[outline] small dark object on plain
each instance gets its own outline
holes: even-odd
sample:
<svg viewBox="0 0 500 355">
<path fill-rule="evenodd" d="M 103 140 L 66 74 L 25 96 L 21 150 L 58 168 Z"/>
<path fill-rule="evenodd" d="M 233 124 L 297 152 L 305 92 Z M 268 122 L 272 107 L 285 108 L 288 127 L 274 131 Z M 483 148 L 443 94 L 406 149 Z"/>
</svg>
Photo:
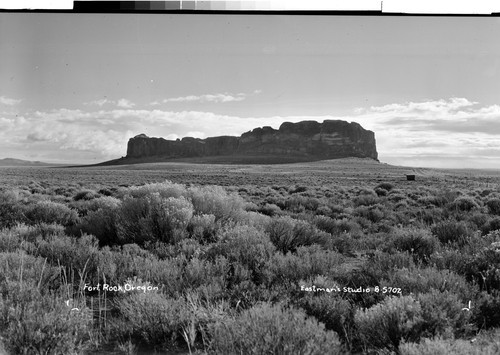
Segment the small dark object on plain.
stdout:
<svg viewBox="0 0 500 355">
<path fill-rule="evenodd" d="M 415 179 L 415 175 L 406 175 L 407 180 L 410 181 L 414 181 Z"/>
</svg>

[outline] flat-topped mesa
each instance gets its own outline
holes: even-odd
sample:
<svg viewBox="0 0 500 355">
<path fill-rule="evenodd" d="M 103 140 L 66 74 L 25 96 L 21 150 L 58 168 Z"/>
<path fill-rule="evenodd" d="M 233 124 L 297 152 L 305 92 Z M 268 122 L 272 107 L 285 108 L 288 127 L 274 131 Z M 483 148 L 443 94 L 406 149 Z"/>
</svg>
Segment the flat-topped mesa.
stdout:
<svg viewBox="0 0 500 355">
<path fill-rule="evenodd" d="M 351 123 L 339 120 L 326 120 L 322 123 L 314 121 L 303 121 L 296 123 L 284 122 L 278 130 L 268 126 L 254 129 L 241 135 L 241 137 L 223 136 L 202 139 L 187 137 L 175 140 L 166 140 L 162 138 L 151 138 L 142 133 L 128 141 L 127 158 L 145 158 L 157 157 L 163 159 L 217 156 L 282 156 L 288 159 L 296 157 L 298 161 L 317 160 L 351 157 L 378 159 L 374 132 L 362 128 L 358 123 Z"/>
</svg>

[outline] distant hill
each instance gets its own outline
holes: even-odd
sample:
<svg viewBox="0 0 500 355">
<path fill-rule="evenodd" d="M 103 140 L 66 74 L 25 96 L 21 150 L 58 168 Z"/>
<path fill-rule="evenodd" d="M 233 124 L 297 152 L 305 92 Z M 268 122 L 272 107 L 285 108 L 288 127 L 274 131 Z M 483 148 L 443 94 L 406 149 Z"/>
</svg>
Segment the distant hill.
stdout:
<svg viewBox="0 0 500 355">
<path fill-rule="evenodd" d="M 61 164 L 54 164 L 46 163 L 38 161 L 28 161 L 19 159 L 9 158 L 3 158 L 5 159 L 0 159 L 0 167 L 40 167 L 57 166 Z"/>
<path fill-rule="evenodd" d="M 130 139 L 128 143 L 126 157 L 103 163 L 97 165 L 114 165 L 159 162 L 183 162 L 228 164 L 275 164 L 313 161 L 352 157 L 378 159 L 374 132 L 365 129 L 357 123 L 338 120 L 326 120 L 321 123 L 314 121 L 302 121 L 297 123 L 285 122 L 276 130 L 268 126 L 254 129 L 239 136 L 221 136 L 202 139 L 187 137 L 175 140 L 167 140 L 163 138 L 153 138 L 140 134 Z"/>
</svg>

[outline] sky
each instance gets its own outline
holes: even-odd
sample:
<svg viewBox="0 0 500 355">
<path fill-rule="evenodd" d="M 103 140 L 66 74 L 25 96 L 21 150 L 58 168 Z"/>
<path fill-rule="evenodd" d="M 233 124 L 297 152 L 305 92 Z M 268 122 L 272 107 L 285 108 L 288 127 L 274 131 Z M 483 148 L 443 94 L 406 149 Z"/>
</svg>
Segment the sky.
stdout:
<svg viewBox="0 0 500 355">
<path fill-rule="evenodd" d="M 285 121 L 339 119 L 358 123 L 375 133 L 379 160 L 389 164 L 420 167 L 458 168 L 499 168 L 500 161 L 500 18 L 470 17 L 442 17 L 274 15 L 106 14 L 35 13 L 0 13 L 0 159 L 6 157 L 55 163 L 87 164 L 100 162 L 125 156 L 128 139 L 138 134 L 173 139 L 189 136 L 201 138 L 222 135 L 239 135 L 256 127 L 269 126 L 277 128 Z"/>
</svg>

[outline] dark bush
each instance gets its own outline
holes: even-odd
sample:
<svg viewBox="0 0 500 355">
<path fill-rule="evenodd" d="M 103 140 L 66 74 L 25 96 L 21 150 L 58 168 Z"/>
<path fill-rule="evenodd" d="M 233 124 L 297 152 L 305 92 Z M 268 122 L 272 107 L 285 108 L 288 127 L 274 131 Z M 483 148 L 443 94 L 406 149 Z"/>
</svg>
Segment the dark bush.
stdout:
<svg viewBox="0 0 500 355">
<path fill-rule="evenodd" d="M 468 220 L 470 224 L 474 229 L 479 230 L 487 223 L 490 218 L 491 217 L 487 214 L 482 213 L 478 211 L 477 212 L 473 212 L 469 215 Z"/>
<path fill-rule="evenodd" d="M 396 351 L 402 341 L 418 341 L 420 336 L 419 331 L 423 320 L 422 315 L 422 309 L 420 303 L 411 296 L 403 296 L 401 297 L 389 297 L 381 303 L 374 306 L 368 309 L 357 309 L 355 316 L 355 322 L 359 333 L 359 337 L 365 350 L 386 349 L 392 351 Z"/>
<path fill-rule="evenodd" d="M 282 214 L 280 207 L 274 204 L 265 204 L 264 206 L 257 210 L 261 213 L 272 217 L 273 216 Z"/>
<path fill-rule="evenodd" d="M 444 244 L 453 243 L 457 244 L 458 246 L 462 246 L 466 244 L 471 237 L 473 233 L 465 222 L 461 221 L 459 222 L 450 220 L 448 221 L 440 222 L 432 226 L 431 229 L 432 234 L 437 237 L 440 242 Z"/>
<path fill-rule="evenodd" d="M 211 245 L 206 254 L 210 260 L 214 260 L 220 256 L 225 257 L 237 267 L 240 265 L 246 267 L 250 273 L 249 277 L 254 281 L 260 281 L 266 263 L 275 252 L 275 248 L 265 233 L 253 227 L 242 225 L 237 226 L 221 231 L 219 237 L 219 241 Z"/>
<path fill-rule="evenodd" d="M 298 185 L 296 186 L 290 187 L 289 192 L 290 194 L 299 193 L 307 191 L 307 187 L 306 186 L 302 186 Z"/>
<path fill-rule="evenodd" d="M 319 321 L 324 324 L 326 329 L 335 331 L 343 342 L 350 345 L 354 331 L 354 315 L 355 311 L 352 304 L 347 300 L 337 297 L 333 297 L 328 294 L 307 296 L 298 301 L 298 306 L 305 310 L 307 315 L 313 316 Z"/>
<path fill-rule="evenodd" d="M 472 310 L 474 315 L 474 320 L 478 327 L 487 329 L 492 328 L 496 328 L 500 327 L 500 291 L 495 291 L 488 293 L 483 291 L 474 302 L 474 306 Z"/>
<path fill-rule="evenodd" d="M 27 222 L 24 213 L 24 209 L 19 199 L 19 194 L 13 191 L 9 191 L 7 192 L 0 192 L 0 228 L 9 228 L 19 223 Z"/>
<path fill-rule="evenodd" d="M 487 234 L 491 232 L 496 230 L 500 230 L 500 217 L 497 217 L 490 219 L 482 226 L 481 230 L 483 234 Z"/>
<path fill-rule="evenodd" d="M 306 247 L 299 247 L 294 255 L 290 252 L 285 255 L 278 253 L 274 254 L 267 263 L 265 271 L 268 286 L 274 283 L 289 282 L 296 282 L 320 275 L 327 275 L 340 266 L 345 260 L 343 256 L 335 251 L 323 250 L 318 245 Z"/>
<path fill-rule="evenodd" d="M 467 196 L 460 196 L 462 197 L 458 197 L 450 204 L 450 208 L 461 212 L 468 212 L 479 207 L 478 203 L 476 202 L 474 198 Z"/>
<path fill-rule="evenodd" d="M 402 251 L 410 252 L 413 255 L 419 260 L 426 261 L 430 256 L 438 248 L 438 242 L 427 229 L 399 229 L 394 231 L 392 244 L 395 249 Z"/>
<path fill-rule="evenodd" d="M 376 188 L 382 189 L 387 191 L 391 191 L 394 187 L 394 185 L 390 183 L 386 182 L 384 182 L 377 185 Z"/>
<path fill-rule="evenodd" d="M 73 198 L 75 201 L 86 200 L 91 200 L 98 197 L 99 195 L 99 194 L 92 190 L 84 190 L 77 192 Z"/>
<path fill-rule="evenodd" d="M 375 195 L 368 194 L 364 194 L 355 198 L 354 199 L 353 201 L 355 206 L 371 206 L 379 203 L 380 201 L 379 197 Z"/>
<path fill-rule="evenodd" d="M 380 188 L 376 187 L 378 188 L 375 188 L 374 190 L 378 197 L 382 197 L 387 196 L 388 192 L 387 190 Z"/>
<path fill-rule="evenodd" d="M 216 234 L 220 227 L 220 223 L 214 221 L 216 220 L 214 215 L 199 214 L 192 217 L 188 224 L 187 229 L 190 237 L 193 238 L 202 244 L 207 244 L 212 243 L 216 241 Z"/>
<path fill-rule="evenodd" d="M 499 198 L 495 198 L 487 201 L 486 204 L 491 214 L 500 215 L 500 200 Z"/>
<path fill-rule="evenodd" d="M 299 246 L 306 246 L 314 244 L 325 244 L 329 236 L 323 232 L 319 231 L 306 221 L 295 220 L 288 216 L 273 219 L 266 228 L 266 232 L 269 233 L 271 242 L 275 245 L 278 250 L 285 254 L 289 251 L 294 252 Z"/>
<path fill-rule="evenodd" d="M 423 320 L 420 332 L 422 337 L 427 337 L 431 338 L 437 336 L 451 338 L 457 338 L 471 333 L 473 329 L 470 324 L 471 318 L 471 312 L 467 312 L 462 309 L 469 306 L 461 300 L 454 294 L 448 291 L 442 292 L 434 289 L 429 292 L 424 294 L 419 294 L 416 298 L 420 303 L 422 310 L 422 316 Z"/>
<path fill-rule="evenodd" d="M 361 227 L 356 221 L 345 218 L 341 219 L 333 219 L 329 217 L 325 216 L 316 216 L 313 221 L 317 228 L 321 230 L 331 234 L 335 236 L 341 235 L 347 233 L 357 233 L 361 232 Z"/>
<path fill-rule="evenodd" d="M 354 211 L 354 215 L 357 216 L 365 218 L 370 221 L 374 223 L 378 223 L 379 222 L 385 217 L 385 209 L 382 205 L 378 204 L 377 205 L 373 205 L 368 207 L 364 206 L 357 207 Z"/>
</svg>

